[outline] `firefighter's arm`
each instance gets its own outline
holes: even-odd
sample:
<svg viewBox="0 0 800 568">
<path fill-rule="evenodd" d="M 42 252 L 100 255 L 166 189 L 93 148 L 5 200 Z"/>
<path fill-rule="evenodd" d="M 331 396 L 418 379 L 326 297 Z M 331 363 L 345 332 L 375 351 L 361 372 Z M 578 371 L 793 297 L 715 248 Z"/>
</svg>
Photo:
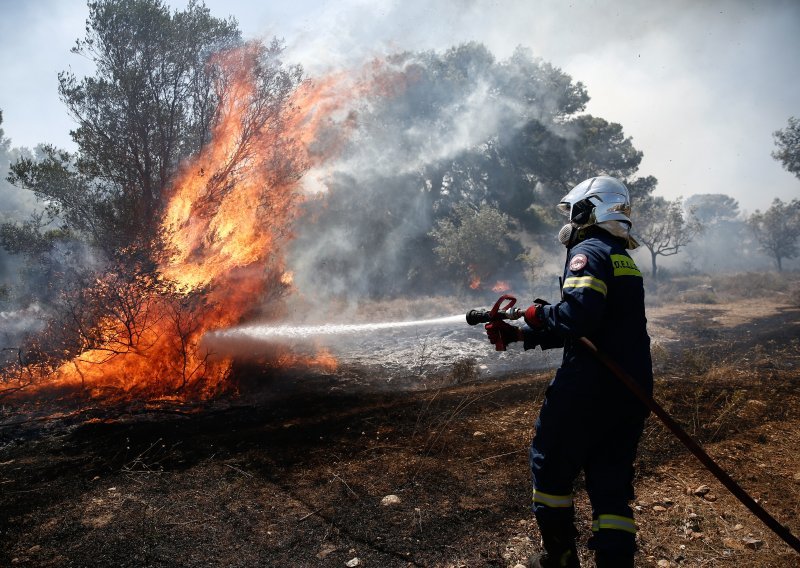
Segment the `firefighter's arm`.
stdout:
<svg viewBox="0 0 800 568">
<path fill-rule="evenodd" d="M 564 346 L 564 337 L 555 331 L 542 328 L 533 328 L 526 324 L 521 327 L 523 342 L 523 346 L 525 350 L 533 349 L 538 345 L 543 350 L 555 348 L 560 348 Z"/>
<path fill-rule="evenodd" d="M 577 337 L 589 335 L 596 329 L 602 318 L 607 296 L 607 284 L 612 276 L 609 265 L 604 256 L 593 249 L 577 245 L 572 251 L 562 289 L 562 301 L 554 305 L 543 305 L 537 312 L 545 329 L 551 330 L 563 337 L 570 336 Z"/>
<path fill-rule="evenodd" d="M 546 327 L 543 318 L 543 307 L 550 303 L 540 299 L 536 299 L 532 305 L 525 310 L 524 317 L 525 325 L 521 327 L 523 336 L 524 346 L 524 350 L 533 349 L 538 345 L 544 350 L 554 348 L 559 348 L 564 346 L 564 337 L 553 330 Z"/>
</svg>

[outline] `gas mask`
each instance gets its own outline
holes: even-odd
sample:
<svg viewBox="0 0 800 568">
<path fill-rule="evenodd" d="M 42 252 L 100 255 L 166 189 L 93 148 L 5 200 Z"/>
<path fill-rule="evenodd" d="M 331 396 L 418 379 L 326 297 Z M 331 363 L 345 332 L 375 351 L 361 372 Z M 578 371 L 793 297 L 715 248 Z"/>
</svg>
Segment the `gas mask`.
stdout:
<svg viewBox="0 0 800 568">
<path fill-rule="evenodd" d="M 565 247 L 569 248 L 569 246 L 572 234 L 575 229 L 572 223 L 566 223 L 560 230 L 558 234 L 558 239 Z"/>
</svg>

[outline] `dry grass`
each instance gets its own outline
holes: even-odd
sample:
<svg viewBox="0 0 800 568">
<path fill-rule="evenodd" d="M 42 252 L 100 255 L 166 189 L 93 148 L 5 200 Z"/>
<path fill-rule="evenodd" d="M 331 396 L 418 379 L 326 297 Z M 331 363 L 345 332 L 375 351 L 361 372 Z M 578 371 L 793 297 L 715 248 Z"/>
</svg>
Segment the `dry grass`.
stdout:
<svg viewBox="0 0 800 568">
<path fill-rule="evenodd" d="M 284 397 L 185 414 L 145 412 L 134 415 L 117 406 L 94 420 L 54 420 L 0 428 L 0 566 L 199 566 L 286 566 L 339 568 L 356 556 L 364 567 L 512 567 L 534 551 L 540 538 L 528 508 L 530 499 L 527 448 L 550 372 L 474 381 L 474 361 L 458 360 L 438 380 L 436 389 L 401 393 L 373 393 L 321 388 L 299 377 Z M 670 341 L 654 341 L 653 352 L 657 371 L 656 394 L 662 404 L 755 499 L 797 534 L 800 527 L 800 316 L 790 304 L 762 301 L 703 305 L 672 303 L 650 314 L 653 327 L 671 332 Z M 798 558 L 724 489 L 655 419 L 649 420 L 641 445 L 635 506 L 640 527 L 637 566 L 765 568 L 796 566 Z M 582 546 L 590 534 L 590 504 L 579 484 L 576 503 Z M 389 493 L 401 498 L 395 506 L 380 505 Z M 587 551 L 581 546 L 583 565 L 591 566 Z M 701 484 L 710 488 L 703 496 L 693 493 Z M 278 388 L 277 379 L 263 388 Z"/>
</svg>

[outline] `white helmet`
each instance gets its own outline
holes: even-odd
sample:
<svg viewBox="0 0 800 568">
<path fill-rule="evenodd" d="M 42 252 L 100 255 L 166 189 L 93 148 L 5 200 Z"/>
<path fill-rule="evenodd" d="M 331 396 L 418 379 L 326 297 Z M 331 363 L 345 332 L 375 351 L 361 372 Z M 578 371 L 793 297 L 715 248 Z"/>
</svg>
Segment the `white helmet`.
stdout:
<svg viewBox="0 0 800 568">
<path fill-rule="evenodd" d="M 557 207 L 561 213 L 567 216 L 572 224 L 580 228 L 609 221 L 621 221 L 631 225 L 630 214 L 631 210 L 629 193 L 625 185 L 617 179 L 609 176 L 598 176 L 586 180 L 574 187 L 568 194 L 563 197 Z"/>
</svg>

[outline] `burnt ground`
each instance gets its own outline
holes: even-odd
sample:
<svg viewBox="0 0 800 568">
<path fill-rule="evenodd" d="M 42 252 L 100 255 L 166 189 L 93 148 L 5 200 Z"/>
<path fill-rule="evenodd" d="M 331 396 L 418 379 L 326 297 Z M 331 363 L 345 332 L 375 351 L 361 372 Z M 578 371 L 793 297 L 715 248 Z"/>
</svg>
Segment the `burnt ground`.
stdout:
<svg viewBox="0 0 800 568">
<path fill-rule="evenodd" d="M 533 422 L 551 372 L 515 373 L 480 380 L 464 362 L 426 381 L 426 390 L 330 389 L 336 377 L 256 376 L 253 369 L 238 372 L 248 378 L 242 398 L 199 407 L 176 405 L 105 407 L 96 404 L 59 415 L 21 417 L 5 406 L 0 427 L 0 566 L 242 566 L 346 566 L 403 567 L 512 567 L 534 550 L 539 537 L 531 517 L 527 453 Z M 800 534 L 800 311 L 786 298 L 757 303 L 680 304 L 651 310 L 651 334 L 662 339 L 654 344 L 658 399 L 738 482 L 795 534 Z M 636 483 L 640 549 L 636 566 L 800 566 L 800 558 L 732 497 L 666 430 L 651 417 L 642 442 Z M 580 488 L 577 503 L 582 541 L 590 535 L 589 507 Z M 387 495 L 397 495 L 397 504 L 381 505 Z"/>
</svg>

